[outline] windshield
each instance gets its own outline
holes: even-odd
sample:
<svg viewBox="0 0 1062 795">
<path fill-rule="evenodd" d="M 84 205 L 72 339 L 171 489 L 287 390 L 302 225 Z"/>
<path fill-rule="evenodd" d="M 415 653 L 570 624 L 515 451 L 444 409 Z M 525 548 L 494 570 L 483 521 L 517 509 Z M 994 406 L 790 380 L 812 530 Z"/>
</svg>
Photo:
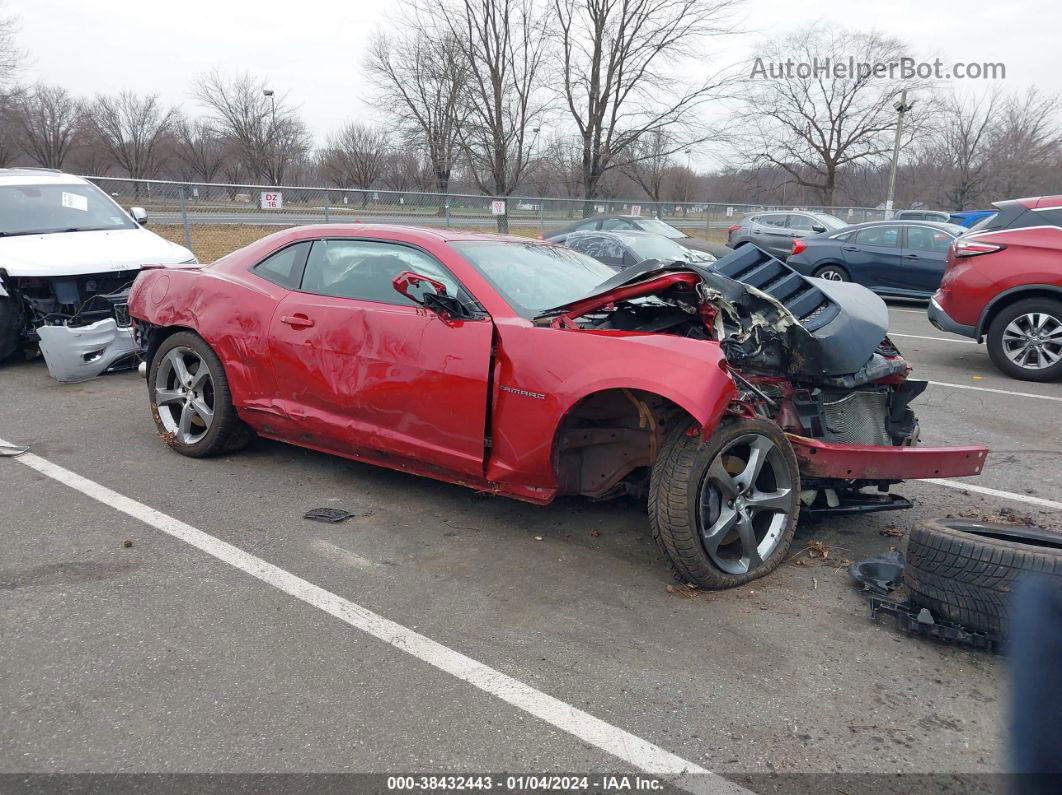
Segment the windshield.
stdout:
<svg viewBox="0 0 1062 795">
<path fill-rule="evenodd" d="M 614 270 L 590 257 L 563 247 L 532 242 L 486 241 L 463 241 L 451 243 L 491 284 L 518 314 L 528 319 L 534 318 L 545 310 L 577 300 L 591 293 L 596 286 L 614 275 Z"/>
<path fill-rule="evenodd" d="M 639 222 L 640 228 L 645 231 L 661 235 L 668 238 L 675 239 L 687 237 L 682 231 L 658 219 L 647 219 Z"/>
<path fill-rule="evenodd" d="M 133 229 L 137 225 L 108 197 L 93 185 L 84 183 L 76 184 L 14 185 L 0 186 L 0 236 L 98 230 Z"/>
<path fill-rule="evenodd" d="M 643 260 L 652 258 L 667 261 L 679 260 L 688 261 L 692 259 L 690 252 L 684 247 L 670 239 L 657 235 L 629 235 L 623 237 L 623 241 L 639 260 Z"/>
</svg>

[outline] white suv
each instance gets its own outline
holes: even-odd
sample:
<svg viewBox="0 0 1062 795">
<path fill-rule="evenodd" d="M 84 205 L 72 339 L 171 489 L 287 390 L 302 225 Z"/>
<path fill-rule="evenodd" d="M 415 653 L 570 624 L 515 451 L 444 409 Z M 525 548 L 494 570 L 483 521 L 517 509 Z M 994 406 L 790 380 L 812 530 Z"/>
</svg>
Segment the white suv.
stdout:
<svg viewBox="0 0 1062 795">
<path fill-rule="evenodd" d="M 142 265 L 196 263 L 193 254 L 186 248 L 167 241 L 142 227 L 147 218 L 145 210 L 134 207 L 128 213 L 97 187 L 78 177 L 48 169 L 0 169 L 0 363 L 24 348 L 38 344 L 52 376 L 61 381 L 81 381 L 107 370 L 135 363 L 135 351 L 126 303 L 127 293 Z"/>
</svg>

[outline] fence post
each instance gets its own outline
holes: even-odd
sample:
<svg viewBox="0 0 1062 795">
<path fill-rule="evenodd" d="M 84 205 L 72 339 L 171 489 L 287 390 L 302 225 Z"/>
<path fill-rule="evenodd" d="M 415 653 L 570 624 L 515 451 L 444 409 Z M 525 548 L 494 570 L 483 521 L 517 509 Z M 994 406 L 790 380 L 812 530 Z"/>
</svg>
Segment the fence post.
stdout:
<svg viewBox="0 0 1062 795">
<path fill-rule="evenodd" d="M 325 224 L 330 223 L 330 206 L 329 193 L 326 189 L 324 192 L 324 220 Z"/>
<path fill-rule="evenodd" d="M 445 227 L 449 228 L 451 224 L 450 213 L 450 202 L 448 196 L 444 201 Z"/>
<path fill-rule="evenodd" d="M 188 186 L 184 184 L 180 184 L 180 204 L 184 238 L 186 246 L 190 251 L 192 248 L 192 239 L 189 221 L 187 203 L 187 194 Z"/>
<path fill-rule="evenodd" d="M 711 224 L 711 204 L 706 201 L 703 206 L 704 206 L 705 222 L 706 238 L 710 236 Z"/>
<path fill-rule="evenodd" d="M 540 235 L 543 239 L 545 235 L 545 230 L 544 226 L 545 220 L 545 198 L 541 198 L 539 202 L 539 213 Z"/>
</svg>

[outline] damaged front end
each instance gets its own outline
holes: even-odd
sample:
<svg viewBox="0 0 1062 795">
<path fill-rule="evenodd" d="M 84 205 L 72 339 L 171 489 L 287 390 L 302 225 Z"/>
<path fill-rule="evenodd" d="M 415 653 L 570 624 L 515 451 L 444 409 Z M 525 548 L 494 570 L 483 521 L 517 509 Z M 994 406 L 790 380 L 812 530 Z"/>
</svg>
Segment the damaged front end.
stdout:
<svg viewBox="0 0 1062 795">
<path fill-rule="evenodd" d="M 135 367 L 137 359 L 128 307 L 128 294 L 140 268 L 105 273 L 58 277 L 41 277 L 8 279 L 8 290 L 20 314 L 21 336 L 26 346 L 39 345 L 51 376 L 63 383 L 88 380 L 106 371 Z"/>
<path fill-rule="evenodd" d="M 919 426 L 910 404 L 926 387 L 928 382 L 909 379 L 910 366 L 887 337 L 888 312 L 883 300 L 859 285 L 805 278 L 760 249 L 747 245 L 709 266 L 646 261 L 601 284 L 591 296 L 540 315 L 535 322 L 561 328 L 672 334 L 718 343 L 725 356 L 739 395 L 728 410 L 732 415 L 770 419 L 787 433 L 800 463 L 805 512 L 862 512 L 911 507 L 908 501 L 887 493 L 891 485 L 902 480 L 980 474 L 988 450 L 982 446 L 918 448 Z M 862 492 L 869 486 L 878 493 Z"/>
</svg>

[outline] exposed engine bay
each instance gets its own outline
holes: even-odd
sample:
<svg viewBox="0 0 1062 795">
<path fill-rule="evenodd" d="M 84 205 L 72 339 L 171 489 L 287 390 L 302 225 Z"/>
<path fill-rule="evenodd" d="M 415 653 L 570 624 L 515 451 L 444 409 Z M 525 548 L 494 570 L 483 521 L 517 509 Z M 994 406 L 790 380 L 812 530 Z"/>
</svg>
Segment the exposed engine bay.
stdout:
<svg viewBox="0 0 1062 795">
<path fill-rule="evenodd" d="M 540 315 L 535 322 L 561 328 L 663 333 L 719 342 L 740 397 L 727 410 L 734 415 L 770 419 L 792 437 L 834 444 L 879 447 L 911 447 L 918 442 L 918 424 L 909 403 L 926 389 L 926 382 L 907 379 L 911 367 L 887 338 L 888 314 L 884 301 L 861 285 L 805 278 L 760 249 L 748 245 L 708 266 L 648 260 L 601 284 L 590 297 Z M 804 478 L 802 496 L 807 510 L 866 511 L 910 507 L 909 501 L 884 493 L 898 480 L 885 473 L 880 478 Z M 881 495 L 860 494 L 858 489 L 876 485 Z"/>
<path fill-rule="evenodd" d="M 27 347 L 38 345 L 52 376 L 60 381 L 70 382 L 90 379 L 105 371 L 133 367 L 137 360 L 131 332 L 131 321 L 128 311 L 128 294 L 140 268 L 104 273 L 57 277 L 7 277 L 3 281 L 7 295 L 4 310 L 15 315 L 6 321 L 16 327 L 18 338 Z"/>
</svg>

